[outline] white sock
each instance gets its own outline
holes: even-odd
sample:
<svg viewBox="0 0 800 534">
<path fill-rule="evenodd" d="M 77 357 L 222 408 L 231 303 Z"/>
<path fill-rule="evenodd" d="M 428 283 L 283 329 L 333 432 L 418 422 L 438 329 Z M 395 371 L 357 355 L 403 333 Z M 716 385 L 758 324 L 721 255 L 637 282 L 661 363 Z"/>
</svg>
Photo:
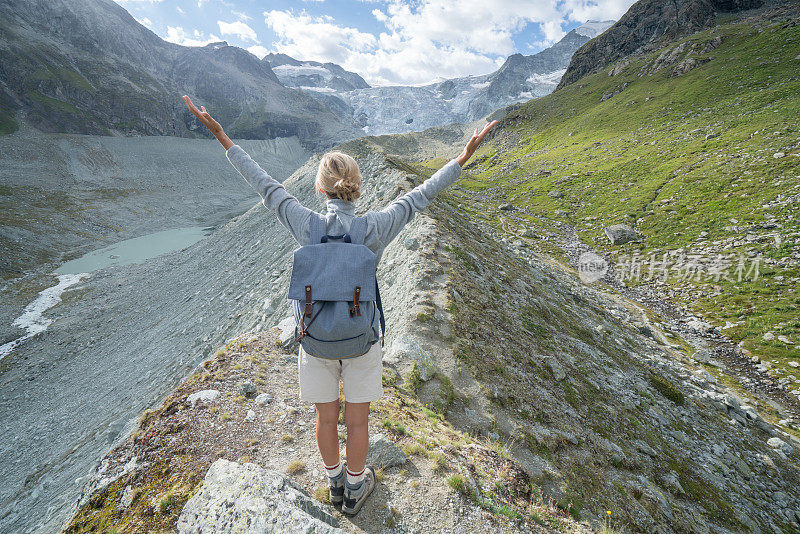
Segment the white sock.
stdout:
<svg viewBox="0 0 800 534">
<path fill-rule="evenodd" d="M 339 462 L 333 466 L 328 466 L 323 464 L 325 468 L 328 478 L 336 478 L 341 474 L 342 470 L 342 465 L 340 460 Z"/>
<path fill-rule="evenodd" d="M 364 479 L 364 475 L 365 469 L 363 469 L 358 473 L 356 474 L 350 471 L 349 467 L 347 470 L 347 484 L 351 486 L 356 486 L 360 484 Z"/>
</svg>

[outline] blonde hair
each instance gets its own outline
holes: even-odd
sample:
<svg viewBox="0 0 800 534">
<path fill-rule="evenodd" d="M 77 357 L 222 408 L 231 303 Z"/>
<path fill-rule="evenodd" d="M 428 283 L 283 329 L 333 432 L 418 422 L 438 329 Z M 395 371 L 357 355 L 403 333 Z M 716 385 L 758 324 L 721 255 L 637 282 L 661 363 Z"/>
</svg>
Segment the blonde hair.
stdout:
<svg viewBox="0 0 800 534">
<path fill-rule="evenodd" d="M 361 196 L 362 177 L 357 163 L 352 157 L 341 152 L 329 152 L 324 154 L 320 160 L 315 184 L 317 189 L 321 189 L 330 196 L 352 202 Z"/>
</svg>

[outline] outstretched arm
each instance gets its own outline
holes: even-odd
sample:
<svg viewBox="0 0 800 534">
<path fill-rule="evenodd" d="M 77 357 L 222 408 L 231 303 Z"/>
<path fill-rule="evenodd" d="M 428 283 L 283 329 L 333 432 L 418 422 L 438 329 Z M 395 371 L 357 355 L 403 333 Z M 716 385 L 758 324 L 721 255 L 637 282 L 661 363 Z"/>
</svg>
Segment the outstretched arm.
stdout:
<svg viewBox="0 0 800 534">
<path fill-rule="evenodd" d="M 416 212 L 426 208 L 429 203 L 444 189 L 455 181 L 461 173 L 462 168 L 470 158 L 492 128 L 496 125 L 498 121 L 493 121 L 485 126 L 480 133 L 477 129 L 460 155 L 446 164 L 421 184 L 408 193 L 395 200 L 382 210 L 375 213 L 376 223 L 374 231 L 378 234 L 376 238 L 384 247 L 393 240 L 410 220 Z"/>
<path fill-rule="evenodd" d="M 273 178 L 238 145 L 233 143 L 225 133 L 220 125 L 208 114 L 202 105 L 202 112 L 194 106 L 188 96 L 182 97 L 189 108 L 213 134 L 226 150 L 226 157 L 254 190 L 260 195 L 265 206 L 274 210 L 281 224 L 286 227 L 296 240 L 302 244 L 306 243 L 309 238 L 310 218 L 312 211 L 304 206 L 292 195 L 287 192 L 282 184 Z"/>
<path fill-rule="evenodd" d="M 499 122 L 495 120 L 487 124 L 479 133 L 476 127 L 473 135 L 460 155 L 456 159 L 456 160 L 462 168 L 472 156 L 478 147 L 492 128 Z"/>
<path fill-rule="evenodd" d="M 195 107 L 188 95 L 184 95 L 183 99 L 190 110 L 209 130 L 213 134 L 226 150 L 233 146 L 234 144 L 224 132 L 220 124 L 210 116 L 203 105 L 200 110 Z"/>
</svg>

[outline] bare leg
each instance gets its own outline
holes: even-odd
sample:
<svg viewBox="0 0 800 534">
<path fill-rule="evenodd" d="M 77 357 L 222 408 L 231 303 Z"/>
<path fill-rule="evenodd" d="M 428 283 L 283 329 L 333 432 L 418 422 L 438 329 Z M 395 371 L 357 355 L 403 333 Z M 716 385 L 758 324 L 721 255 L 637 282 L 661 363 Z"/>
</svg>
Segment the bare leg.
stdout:
<svg viewBox="0 0 800 534">
<path fill-rule="evenodd" d="M 330 466 L 336 465 L 339 461 L 339 440 L 337 426 L 340 408 L 339 399 L 325 403 L 315 403 L 316 409 L 316 434 L 317 442 L 324 464 Z"/>
<path fill-rule="evenodd" d="M 346 445 L 347 467 L 352 472 L 359 472 L 364 469 L 369 445 L 368 426 L 368 418 L 370 406 L 370 402 L 358 403 L 345 402 L 345 422 L 347 429 L 347 440 Z"/>
</svg>

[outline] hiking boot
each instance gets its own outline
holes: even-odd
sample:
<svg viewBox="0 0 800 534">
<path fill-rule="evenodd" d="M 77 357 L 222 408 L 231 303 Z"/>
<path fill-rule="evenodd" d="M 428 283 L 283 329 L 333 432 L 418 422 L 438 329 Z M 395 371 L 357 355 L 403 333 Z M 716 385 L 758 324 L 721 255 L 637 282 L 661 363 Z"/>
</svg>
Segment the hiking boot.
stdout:
<svg viewBox="0 0 800 534">
<path fill-rule="evenodd" d="M 352 488 L 346 481 L 345 485 L 343 498 L 342 513 L 349 515 L 356 515 L 376 485 L 374 470 L 371 466 L 366 466 L 363 480 L 356 488 Z"/>
<path fill-rule="evenodd" d="M 329 483 L 329 498 L 332 505 L 342 505 L 345 488 L 346 472 L 346 463 L 343 463 L 341 472 L 340 472 L 339 476 L 332 478 L 328 477 Z"/>
</svg>

